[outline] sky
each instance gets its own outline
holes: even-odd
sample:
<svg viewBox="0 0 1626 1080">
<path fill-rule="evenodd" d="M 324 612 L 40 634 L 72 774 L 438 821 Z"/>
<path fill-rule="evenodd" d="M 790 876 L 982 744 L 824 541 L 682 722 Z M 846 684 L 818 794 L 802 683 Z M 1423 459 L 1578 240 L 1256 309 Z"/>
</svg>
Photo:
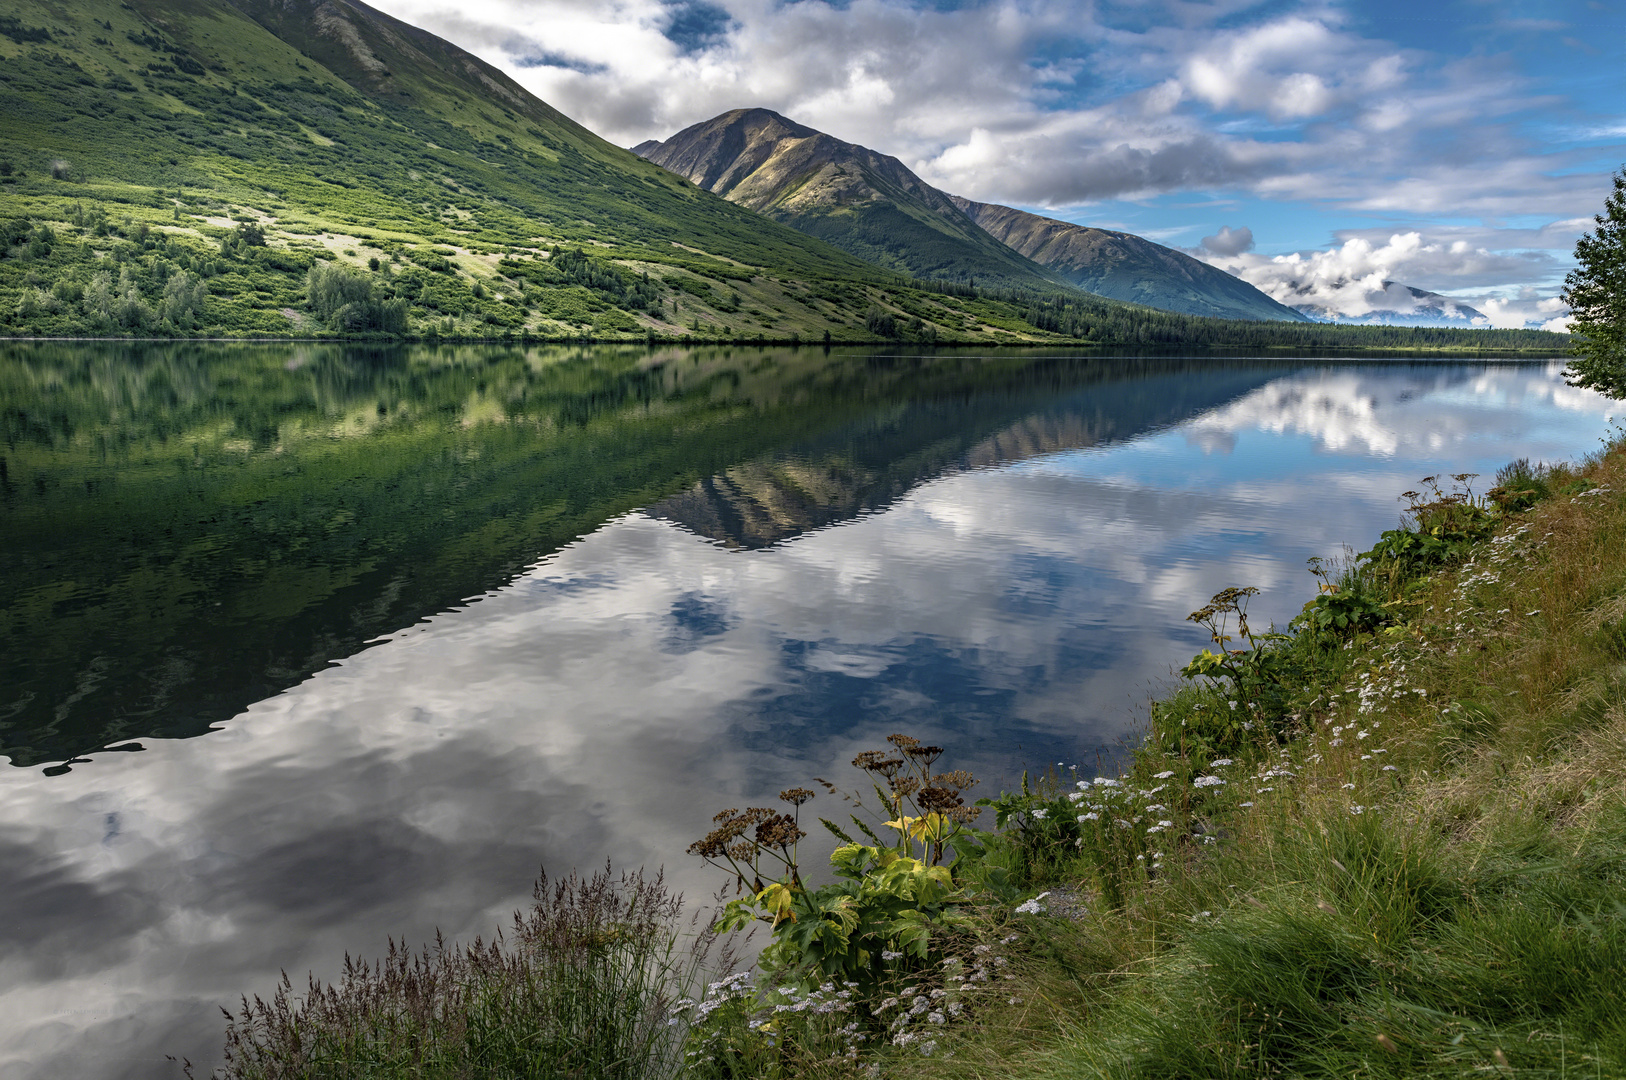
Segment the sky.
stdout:
<svg viewBox="0 0 1626 1080">
<path fill-rule="evenodd" d="M 840 138 L 893 155 L 943 191 L 1082 224 L 1131 231 L 1233 271 L 1278 298 L 1356 317 L 1395 303 L 1385 279 L 1444 294 L 1476 308 L 1494 326 L 1563 325 L 1562 284 L 1577 238 L 1590 228 L 1626 152 L 1626 7 L 1600 0 L 1376 0 L 1347 3 L 1226 0 L 939 0 L 374 0 L 374 6 L 453 41 L 504 70 L 540 97 L 613 142 L 628 146 L 667 136 L 732 108 L 765 107 Z"/>
</svg>

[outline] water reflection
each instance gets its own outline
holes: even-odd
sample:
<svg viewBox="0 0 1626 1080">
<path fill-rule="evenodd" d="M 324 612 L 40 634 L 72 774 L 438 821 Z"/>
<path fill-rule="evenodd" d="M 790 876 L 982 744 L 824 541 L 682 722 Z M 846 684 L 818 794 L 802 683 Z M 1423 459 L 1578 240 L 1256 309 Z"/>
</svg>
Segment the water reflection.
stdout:
<svg viewBox="0 0 1626 1080">
<path fill-rule="evenodd" d="M 961 466 L 1127 435 L 1180 420 L 1263 382 L 1271 369 L 1257 364 L 1125 358 L 913 356 L 760 349 L 448 348 L 16 346 L 0 351 L 0 391 L 9 446 L 0 461 L 0 549 L 0 751 L 18 765 L 58 762 L 143 736 L 191 737 L 390 632 L 501 584 L 565 543 L 640 505 L 742 546 L 758 546 L 884 505 L 923 480 Z"/>
<path fill-rule="evenodd" d="M 265 987 L 278 969 L 331 971 L 344 950 L 377 953 L 390 933 L 420 941 L 436 924 L 454 935 L 487 931 L 523 900 L 535 865 L 668 864 L 691 895 L 711 884 L 678 855 L 712 811 L 816 775 L 839 778 L 854 752 L 901 728 L 942 742 L 997 783 L 1028 762 L 1091 762 L 1125 736 L 1147 691 L 1200 644 L 1183 615 L 1224 584 L 1261 584 L 1260 611 L 1283 619 L 1306 593 L 1303 560 L 1393 523 L 1397 493 L 1428 471 L 1490 471 L 1511 457 L 1565 458 L 1592 447 L 1605 403 L 1562 390 L 1555 369 L 1527 365 L 1397 366 L 1241 366 L 1213 376 L 1147 369 L 1093 382 L 1041 378 L 1014 391 L 848 399 L 845 414 L 689 478 L 607 520 L 471 602 L 428 616 L 244 709 L 205 738 L 145 740 L 145 753 L 100 755 L 63 776 L 17 767 L 0 776 L 0 871 L 14 886 L 0 903 L 0 1074 L 164 1076 L 163 1052 L 211 1061 L 219 1037 L 214 1004 Z"/>
</svg>

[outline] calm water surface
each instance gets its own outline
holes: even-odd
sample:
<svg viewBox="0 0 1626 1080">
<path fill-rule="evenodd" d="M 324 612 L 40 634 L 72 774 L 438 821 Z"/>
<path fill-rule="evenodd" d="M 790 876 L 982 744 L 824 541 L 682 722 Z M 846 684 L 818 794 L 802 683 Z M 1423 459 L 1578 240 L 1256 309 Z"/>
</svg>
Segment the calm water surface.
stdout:
<svg viewBox="0 0 1626 1080">
<path fill-rule="evenodd" d="M 526 899 L 537 868 L 663 865 L 692 896 L 716 884 L 681 853 L 715 811 L 816 776 L 843 778 L 854 753 L 901 729 L 941 743 L 994 788 L 1029 766 L 1106 762 L 1133 735 L 1148 698 L 1204 641 L 1183 616 L 1227 584 L 1261 586 L 1255 611 L 1284 622 L 1312 592 L 1304 560 L 1368 543 L 1398 518 L 1397 494 L 1430 473 L 1492 472 L 1512 458 L 1570 459 L 1598 446 L 1609 404 L 1563 384 L 1560 364 L 1378 362 L 793 351 L 455 348 L 375 351 L 297 346 L 120 348 L 39 346 L 0 349 L 0 552 L 0 882 L 0 1076 L 177 1076 L 165 1053 L 215 1061 L 221 1004 L 271 988 L 277 972 L 331 974 L 343 953 L 378 954 L 388 938 L 489 933 Z"/>
</svg>

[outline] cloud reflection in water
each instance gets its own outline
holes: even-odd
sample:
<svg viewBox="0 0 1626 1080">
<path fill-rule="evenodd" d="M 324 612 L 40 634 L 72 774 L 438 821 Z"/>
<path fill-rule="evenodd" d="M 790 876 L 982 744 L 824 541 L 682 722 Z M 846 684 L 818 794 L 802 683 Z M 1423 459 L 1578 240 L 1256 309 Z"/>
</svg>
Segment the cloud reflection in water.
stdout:
<svg viewBox="0 0 1626 1080">
<path fill-rule="evenodd" d="M 1512 457 L 1569 458 L 1594 446 L 1606 405 L 1535 366 L 1359 366 L 1328 367 L 1278 379 L 1190 422 L 1115 445 L 1051 452 L 1020 464 L 963 471 L 926 482 L 845 524 L 734 547 L 682 527 L 679 513 L 625 515 L 559 552 L 507 587 L 416 625 L 249 709 L 211 735 L 103 757 L 62 777 L 16 768 L 0 776 L 0 876 L 9 883 L 0 928 L 0 1074 L 21 1076 L 170 1076 L 164 1052 L 211 1062 L 218 1048 L 217 1004 L 269 988 L 277 970 L 331 974 L 345 951 L 374 956 L 390 934 L 421 942 L 437 925 L 454 936 L 488 932 L 525 900 L 535 866 L 666 865 L 691 898 L 713 885 L 681 853 L 712 811 L 818 775 L 844 777 L 850 756 L 896 729 L 940 740 L 995 785 L 1029 763 L 1093 760 L 1130 734 L 1144 697 L 1202 642 L 1183 616 L 1225 584 L 1260 584 L 1259 612 L 1284 621 L 1309 592 L 1303 562 L 1393 524 L 1398 493 L 1426 472 L 1490 471 Z"/>
</svg>

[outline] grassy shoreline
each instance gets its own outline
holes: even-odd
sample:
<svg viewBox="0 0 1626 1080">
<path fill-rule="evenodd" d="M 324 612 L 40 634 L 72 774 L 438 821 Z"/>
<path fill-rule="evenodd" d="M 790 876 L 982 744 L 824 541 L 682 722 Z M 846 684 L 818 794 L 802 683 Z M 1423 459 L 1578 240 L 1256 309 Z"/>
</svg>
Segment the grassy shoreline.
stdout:
<svg viewBox="0 0 1626 1080">
<path fill-rule="evenodd" d="M 1409 519 L 1351 565 L 1318 569 L 1323 588 L 1285 635 L 1246 626 L 1247 589 L 1229 589 L 1192 615 L 1216 640 L 1152 710 L 1146 739 L 1117 778 L 1051 774 L 984 801 L 998 828 L 968 831 L 967 774 L 935 771 L 941 750 L 901 736 L 853 762 L 872 778 L 882 814 L 831 858 L 842 881 L 815 890 L 802 886 L 795 865 L 810 788 L 781 794 L 796 810 L 725 810 L 692 853 L 742 863 L 748 891 L 725 910 L 724 923 L 772 922 L 773 943 L 755 972 L 671 966 L 633 1002 L 611 1000 L 628 1017 L 669 1010 L 685 1048 L 597 1067 L 603 1076 L 952 1078 L 1626 1076 L 1626 439 L 1574 467 L 1509 466 L 1488 496 L 1466 491 L 1473 478 L 1424 482 Z M 344 1059 L 299 1058 L 298 1004 L 260 1034 L 296 1049 L 292 1058 L 230 1076 L 574 1076 L 569 1040 L 544 1022 L 535 1055 L 493 1072 L 481 1050 L 458 1046 L 427 1068 L 423 1032 L 401 1036 L 400 1018 L 412 1010 L 364 981 L 352 990 Z M 592 928 L 594 964 L 621 931 Z M 668 949 L 683 938 L 675 918 L 656 934 Z M 395 1038 L 392 1065 L 375 1050 Z"/>
<path fill-rule="evenodd" d="M 931 1077 L 1616 1076 L 1626 1074 L 1626 486 L 1626 448 L 1619 439 L 1588 463 L 1548 474 L 1534 506 L 1493 516 L 1483 536 L 1463 544 L 1431 570 L 1395 576 L 1383 623 L 1317 644 L 1303 626 L 1293 640 L 1265 643 L 1280 661 L 1281 701 L 1198 675 L 1154 708 L 1151 734 L 1117 789 L 1093 784 L 1084 802 L 1111 807 L 1139 831 L 1153 818 L 1178 822 L 1162 849 L 1160 874 L 1137 873 L 1135 859 L 1101 857 L 1090 867 L 1062 857 L 1051 876 L 1088 894 L 1087 911 L 1022 916 L 1024 1001 L 988 1012 L 954 1041 L 953 1059 L 888 1061 L 885 1076 Z M 1133 793 L 1157 788 L 1172 810 L 1149 812 Z M 1257 726 L 1229 725 L 1237 700 Z M 1110 903 L 1107 876 L 1116 875 L 1121 901 Z M 1037 789 L 1029 810 L 1059 793 Z M 1014 826 L 1044 836 L 1031 819 Z"/>
</svg>

